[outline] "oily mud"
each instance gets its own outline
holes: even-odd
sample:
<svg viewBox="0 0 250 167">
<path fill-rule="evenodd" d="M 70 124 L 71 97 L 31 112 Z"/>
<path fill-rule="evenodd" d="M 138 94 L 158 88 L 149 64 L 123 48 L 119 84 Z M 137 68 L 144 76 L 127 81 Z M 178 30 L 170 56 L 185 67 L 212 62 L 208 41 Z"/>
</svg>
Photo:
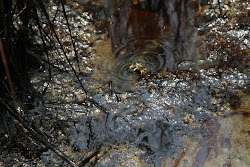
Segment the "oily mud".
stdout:
<svg viewBox="0 0 250 167">
<path fill-rule="evenodd" d="M 54 65 L 51 69 L 52 78 L 49 85 L 44 76 L 48 76 L 48 64 L 44 63 L 44 69 L 32 73 L 31 83 L 38 92 L 43 92 L 47 84 L 46 91 L 42 100 L 38 99 L 34 102 L 34 109 L 24 113 L 24 117 L 29 121 L 32 126 L 41 129 L 49 141 L 53 142 L 71 160 L 79 166 L 163 166 L 169 167 L 186 166 L 208 167 L 213 166 L 248 166 L 249 138 L 248 130 L 249 126 L 249 63 L 247 53 L 249 49 L 248 31 L 245 21 L 248 12 L 246 1 L 235 1 L 227 0 L 219 5 L 217 1 L 203 2 L 198 1 L 198 8 L 189 1 L 155 1 L 141 0 L 121 1 L 97 0 L 93 1 L 81 0 L 77 3 L 67 1 L 66 10 L 70 15 L 70 24 L 79 55 L 79 69 L 72 49 L 61 10 L 60 5 L 51 0 L 48 6 L 52 20 L 55 18 L 56 30 L 62 39 L 71 63 L 78 73 L 87 95 L 83 90 L 57 45 L 50 50 L 50 60 Z M 26 155 L 14 152 L 19 147 L 15 144 L 13 151 L 1 146 L 0 163 L 18 165 L 70 166 L 50 149 L 39 149 L 33 145 L 31 150 L 38 149 L 35 159 L 28 159 Z M 7 136 L 1 135 L 5 142 L 4 146 L 8 144 Z M 10 138 L 17 140 L 14 133 Z"/>
</svg>

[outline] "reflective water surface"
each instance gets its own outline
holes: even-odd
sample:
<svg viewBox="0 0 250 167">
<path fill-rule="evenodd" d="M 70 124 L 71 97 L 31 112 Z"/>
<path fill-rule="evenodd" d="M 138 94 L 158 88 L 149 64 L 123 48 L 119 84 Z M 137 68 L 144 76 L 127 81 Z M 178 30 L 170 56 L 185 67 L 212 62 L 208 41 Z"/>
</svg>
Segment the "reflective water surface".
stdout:
<svg viewBox="0 0 250 167">
<path fill-rule="evenodd" d="M 50 51 L 52 63 L 57 67 L 52 69 L 53 77 L 45 95 L 43 102 L 37 102 L 37 108 L 27 113 L 27 117 L 41 120 L 38 126 L 56 141 L 62 150 L 74 161 L 79 164 L 92 154 L 97 153 L 83 166 L 163 166 L 170 167 L 185 166 L 189 167 L 214 166 L 249 166 L 249 88 L 249 29 L 247 21 L 249 7 L 249 1 L 234 1 L 226 0 L 218 4 L 218 1 L 160 0 L 90 0 L 67 1 L 66 10 L 69 14 L 70 26 L 78 49 L 80 68 L 78 68 L 63 17 L 61 8 L 52 0 L 48 3 L 48 10 L 54 18 L 54 23 L 73 66 L 76 70 L 81 81 L 87 91 L 87 100 L 85 94 L 61 52 L 56 46 Z M 47 165 L 68 166 L 50 150 L 42 153 L 40 163 Z M 34 71 L 32 82 L 36 91 L 42 91 L 47 82 L 40 78 L 49 72 L 45 71 Z"/>
<path fill-rule="evenodd" d="M 134 73 L 138 73 L 142 75 L 147 74 L 153 74 L 162 71 L 176 72 L 179 63 L 185 60 L 194 60 L 197 58 L 197 54 L 195 50 L 195 42 L 196 30 L 194 26 L 195 11 L 198 11 L 198 3 L 190 1 L 156 1 L 147 0 L 139 2 L 125 1 L 109 19 L 108 31 L 111 41 L 112 51 L 117 61 L 115 71 L 113 72 L 118 73 L 119 80 L 116 85 L 123 85 L 129 80 L 139 78 L 135 77 Z"/>
</svg>

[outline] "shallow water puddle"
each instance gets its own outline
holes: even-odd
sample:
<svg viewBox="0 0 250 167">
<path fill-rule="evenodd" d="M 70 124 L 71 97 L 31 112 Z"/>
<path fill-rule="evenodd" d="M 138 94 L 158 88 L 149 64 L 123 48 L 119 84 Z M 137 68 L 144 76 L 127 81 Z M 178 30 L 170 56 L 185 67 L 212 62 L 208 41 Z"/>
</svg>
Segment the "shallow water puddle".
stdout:
<svg viewBox="0 0 250 167">
<path fill-rule="evenodd" d="M 230 18 L 220 18 L 218 4 L 205 2 L 160 0 L 156 1 L 147 0 L 133 1 L 105 1 L 83 1 L 79 3 L 68 1 L 68 11 L 72 17 L 71 24 L 80 55 L 80 71 L 77 71 L 88 93 L 90 100 L 96 103 L 83 102 L 86 96 L 77 82 L 65 60 L 58 56 L 61 52 L 56 50 L 51 52 L 60 52 L 52 57 L 52 61 L 65 68 L 64 72 L 52 68 L 53 78 L 45 95 L 44 110 L 40 108 L 41 112 L 48 118 L 42 126 L 60 144 L 63 149 L 75 162 L 79 163 L 83 161 L 85 157 L 98 150 L 98 154 L 90 159 L 89 163 L 98 166 L 235 166 L 248 166 L 249 134 L 249 80 L 249 58 L 245 53 L 249 52 L 249 43 L 244 35 L 240 37 L 233 37 L 223 29 L 231 24 Z M 52 152 L 48 151 L 42 155 L 44 163 L 61 164 Z M 231 16 L 231 20 L 241 19 L 245 11 L 240 9 L 246 2 L 236 1 L 240 5 L 231 7 L 243 14 Z M 36 73 L 33 82 L 38 91 L 46 81 L 41 81 L 37 76 L 44 75 L 46 71 L 42 73 Z M 68 50 L 73 65 L 77 70 L 77 65 L 72 49 L 69 45 Z M 58 26 L 58 30 L 64 40 L 65 29 Z M 224 48 L 225 40 L 232 40 L 231 47 Z M 224 1 L 223 10 L 229 7 L 230 1 Z M 233 29 L 245 29 L 244 25 L 231 28 Z M 238 53 L 238 56 L 226 54 L 230 49 L 232 54 Z M 57 5 L 52 3 L 51 12 L 53 8 Z M 223 38 L 217 39 L 219 33 Z M 53 156 L 53 161 L 49 160 Z M 219 50 L 217 45 L 221 46 Z"/>
</svg>

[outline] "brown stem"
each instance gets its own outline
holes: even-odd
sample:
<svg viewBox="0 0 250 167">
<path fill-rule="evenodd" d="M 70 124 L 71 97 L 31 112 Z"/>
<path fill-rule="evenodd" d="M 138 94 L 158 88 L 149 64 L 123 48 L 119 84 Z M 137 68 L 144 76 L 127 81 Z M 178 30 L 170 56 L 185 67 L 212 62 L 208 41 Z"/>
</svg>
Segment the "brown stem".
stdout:
<svg viewBox="0 0 250 167">
<path fill-rule="evenodd" d="M 0 36 L 0 51 L 5 71 L 8 81 L 9 87 L 10 85 L 11 94 L 14 104 L 16 111 L 17 116 L 23 130 L 24 130 L 24 122 L 21 114 L 20 113 L 21 109 L 17 101 L 16 95 L 13 84 L 11 77 L 10 71 L 9 70 L 7 61 L 6 56 L 4 50 L 3 41 L 2 43 L 2 39 Z"/>
</svg>

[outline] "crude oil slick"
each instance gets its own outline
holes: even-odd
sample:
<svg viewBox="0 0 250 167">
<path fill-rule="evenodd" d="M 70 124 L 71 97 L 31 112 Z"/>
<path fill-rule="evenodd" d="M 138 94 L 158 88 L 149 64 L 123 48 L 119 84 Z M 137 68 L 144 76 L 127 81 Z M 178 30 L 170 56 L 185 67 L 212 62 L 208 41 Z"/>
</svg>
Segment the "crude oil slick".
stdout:
<svg viewBox="0 0 250 167">
<path fill-rule="evenodd" d="M 79 77 L 88 92 L 89 100 L 96 103 L 84 102 L 85 95 L 70 69 L 67 61 L 61 56 L 62 52 L 54 47 L 50 53 L 51 62 L 64 70 L 52 69 L 53 76 L 46 92 L 42 103 L 35 109 L 25 113 L 27 120 L 34 121 L 36 126 L 44 130 L 71 159 L 78 164 L 89 158 L 89 165 L 102 166 L 164 166 L 168 167 L 185 166 L 248 166 L 249 138 L 249 67 L 249 60 L 246 52 L 249 52 L 248 27 L 246 22 L 248 14 L 246 1 L 238 0 L 226 0 L 218 4 L 218 0 L 208 1 L 154 0 L 77 0 L 85 3 L 81 4 L 67 1 L 66 10 L 72 18 L 70 23 L 78 51 L 80 64 Z M 70 46 L 71 41 L 68 36 L 60 7 L 55 1 L 50 0 L 48 6 L 52 19 L 55 19 L 56 29 L 62 40 L 72 64 L 78 70 L 73 50 Z M 65 166 L 61 159 L 50 150 L 41 153 L 40 163 L 50 166 Z M 31 82 L 38 91 L 47 84 L 43 76 L 47 74 L 45 70 L 41 72 L 35 72 Z M 94 155 L 93 159 L 88 155 Z"/>
<path fill-rule="evenodd" d="M 104 76 L 114 83 L 110 89 L 120 93 L 120 100 L 113 94 L 109 96 L 97 94 L 93 98 L 104 106 L 110 109 L 107 130 L 106 135 L 110 136 L 103 141 L 107 145 L 113 145 L 110 143 L 119 143 L 128 147 L 133 143 L 131 147 L 136 146 L 136 154 L 144 160 L 146 165 L 165 166 L 215 166 L 235 164 L 245 165 L 247 160 L 236 153 L 237 148 L 231 145 L 240 142 L 246 143 L 245 139 L 237 140 L 235 135 L 231 137 L 229 128 L 234 129 L 226 123 L 227 118 L 223 118 L 224 113 L 234 121 L 234 109 L 230 107 L 230 97 L 236 97 L 243 92 L 243 98 L 247 90 L 247 75 L 238 71 L 238 67 L 234 66 L 235 72 L 228 60 L 236 55 L 228 55 L 224 53 L 230 48 L 239 47 L 230 43 L 230 47 L 224 48 L 224 45 L 214 46 L 225 40 L 232 40 L 231 36 L 225 35 L 217 38 L 218 34 L 223 34 L 223 28 L 230 26 L 230 22 L 224 27 L 219 22 L 224 22 L 217 13 L 217 20 L 213 11 L 221 11 L 217 9 L 209 9 L 210 5 L 207 1 L 195 1 L 161 0 L 153 1 L 149 0 L 135 1 L 124 0 L 117 5 L 110 16 L 107 25 L 108 32 L 106 42 L 101 42 L 96 45 L 98 49 L 105 44 L 110 43 L 108 55 L 101 54 L 103 59 L 109 60 L 102 70 L 108 69 L 110 73 Z M 107 165 L 120 164 L 116 160 L 111 158 L 108 162 L 99 162 Z M 239 113 L 239 120 L 241 120 L 241 114 L 248 116 L 249 109 L 243 109 L 244 113 Z M 99 127 L 98 131 L 105 131 L 106 127 L 102 129 L 94 120 L 93 126 Z M 233 54 L 240 53 L 239 60 L 245 57 L 244 50 Z M 242 144 L 243 156 L 247 151 L 247 146 Z M 234 78 L 236 84 L 238 88 L 234 87 L 229 78 Z M 246 124 L 242 125 L 236 126 L 246 129 Z M 132 154 L 125 151 L 124 156 Z M 246 136 L 245 132 L 238 135 Z M 112 156 L 112 152 L 106 156 Z M 213 49 L 218 47 L 218 51 Z M 238 62 L 234 58 L 234 63 Z M 219 143 L 224 143 L 221 147 Z M 127 141 L 131 144 L 126 145 Z"/>
</svg>

